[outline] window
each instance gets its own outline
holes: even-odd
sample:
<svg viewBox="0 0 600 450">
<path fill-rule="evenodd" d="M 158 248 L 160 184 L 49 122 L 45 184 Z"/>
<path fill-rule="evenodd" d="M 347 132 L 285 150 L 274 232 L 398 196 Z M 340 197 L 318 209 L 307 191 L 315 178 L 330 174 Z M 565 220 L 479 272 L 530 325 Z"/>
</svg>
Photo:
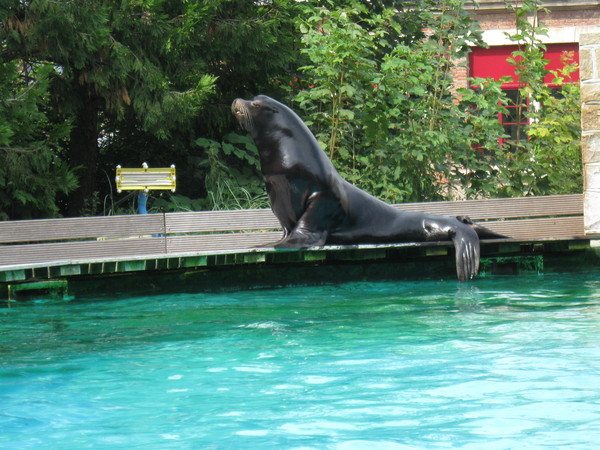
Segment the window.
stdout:
<svg viewBox="0 0 600 450">
<path fill-rule="evenodd" d="M 514 67 L 507 62 L 507 58 L 520 47 L 516 45 L 506 45 L 487 48 L 474 47 L 469 55 L 469 76 L 473 77 L 490 78 L 499 80 L 503 77 L 508 76 L 512 78 L 512 82 L 504 83 L 503 87 L 507 89 L 522 87 L 514 72 Z M 556 70 L 564 66 L 564 62 L 562 59 L 564 52 L 572 52 L 574 62 L 579 63 L 578 43 L 564 43 L 562 44 L 547 44 L 547 49 L 544 56 L 549 62 L 546 67 L 549 70 Z M 571 76 L 571 81 L 575 82 L 579 81 L 579 71 L 575 71 Z M 546 84 L 551 85 L 553 77 L 550 73 L 544 80 Z"/>
<path fill-rule="evenodd" d="M 487 48 L 473 48 L 469 56 L 469 77 L 491 78 L 498 80 L 504 77 L 510 77 L 511 81 L 504 83 L 501 88 L 506 92 L 509 102 L 506 113 L 499 114 L 499 120 L 504 129 L 505 133 L 508 137 L 501 140 L 499 144 L 507 144 L 514 149 L 514 143 L 527 138 L 525 131 L 525 127 L 528 123 L 525 112 L 530 105 L 529 99 L 520 97 L 519 88 L 523 86 L 519 81 L 514 71 L 514 67 L 507 62 L 507 58 L 520 47 L 516 45 L 506 45 Z M 578 43 L 564 43 L 562 44 L 547 44 L 545 57 L 549 62 L 546 67 L 549 70 L 558 70 L 564 66 L 563 56 L 567 51 L 572 54 L 574 62 L 579 63 Z M 579 70 L 570 75 L 572 76 L 570 81 L 575 82 L 579 81 Z M 549 73 L 544 82 L 552 87 L 553 76 Z M 555 90 L 556 96 L 560 95 L 560 88 Z"/>
<path fill-rule="evenodd" d="M 525 132 L 525 127 L 528 123 L 526 112 L 529 105 L 529 100 L 521 96 L 518 89 L 509 89 L 505 91 L 509 101 L 507 106 L 505 107 L 506 113 L 499 115 L 499 119 L 504 129 L 504 133 L 509 136 L 501 140 L 501 144 L 508 144 L 509 146 L 514 148 L 514 143 L 527 138 Z"/>
</svg>

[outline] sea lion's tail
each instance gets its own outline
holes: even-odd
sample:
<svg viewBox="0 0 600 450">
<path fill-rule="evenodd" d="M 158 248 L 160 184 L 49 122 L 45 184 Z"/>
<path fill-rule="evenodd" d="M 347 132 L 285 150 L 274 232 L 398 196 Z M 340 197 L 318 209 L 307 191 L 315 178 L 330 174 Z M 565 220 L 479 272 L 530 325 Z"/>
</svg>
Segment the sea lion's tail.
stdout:
<svg viewBox="0 0 600 450">
<path fill-rule="evenodd" d="M 456 216 L 456 219 L 463 223 L 468 225 L 476 231 L 480 239 L 494 239 L 507 238 L 509 237 L 491 230 L 479 224 L 475 223 L 467 216 Z"/>
</svg>

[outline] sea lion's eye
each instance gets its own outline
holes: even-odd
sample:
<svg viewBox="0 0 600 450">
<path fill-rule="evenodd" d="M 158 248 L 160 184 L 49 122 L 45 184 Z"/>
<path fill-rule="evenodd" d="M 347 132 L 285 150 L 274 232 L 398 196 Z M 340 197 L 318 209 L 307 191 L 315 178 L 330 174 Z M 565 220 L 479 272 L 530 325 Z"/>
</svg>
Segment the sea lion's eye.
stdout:
<svg viewBox="0 0 600 450">
<path fill-rule="evenodd" d="M 258 108 L 262 105 L 260 103 L 256 101 L 252 101 L 250 105 L 251 105 L 252 108 Z"/>
</svg>

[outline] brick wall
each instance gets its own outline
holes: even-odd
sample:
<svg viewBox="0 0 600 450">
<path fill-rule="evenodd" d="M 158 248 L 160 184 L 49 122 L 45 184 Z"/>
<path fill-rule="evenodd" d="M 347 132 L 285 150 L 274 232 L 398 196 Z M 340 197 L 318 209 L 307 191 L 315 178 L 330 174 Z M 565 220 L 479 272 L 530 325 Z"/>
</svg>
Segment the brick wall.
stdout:
<svg viewBox="0 0 600 450">
<path fill-rule="evenodd" d="M 457 88 L 464 88 L 468 87 L 467 77 L 468 77 L 468 58 L 462 58 L 462 59 L 454 61 L 455 66 L 451 68 L 451 74 L 453 81 L 453 86 L 452 93 L 458 100 L 460 97 L 457 92 Z"/>
<path fill-rule="evenodd" d="M 582 154 L 584 178 L 584 225 L 586 233 L 600 233 L 600 32 L 596 33 L 582 34 L 580 41 L 580 69 L 582 112 Z"/>
<path fill-rule="evenodd" d="M 548 14 L 544 13 L 539 13 L 539 20 L 545 24 L 548 29 L 563 27 L 574 27 L 597 26 L 600 19 L 600 11 L 597 7 L 590 9 L 560 10 L 551 11 Z M 479 23 L 481 30 L 490 30 L 499 29 L 509 31 L 514 31 L 516 27 L 516 23 L 514 14 L 510 12 L 495 12 L 491 13 L 485 12 L 480 12 L 475 14 L 475 18 Z"/>
</svg>

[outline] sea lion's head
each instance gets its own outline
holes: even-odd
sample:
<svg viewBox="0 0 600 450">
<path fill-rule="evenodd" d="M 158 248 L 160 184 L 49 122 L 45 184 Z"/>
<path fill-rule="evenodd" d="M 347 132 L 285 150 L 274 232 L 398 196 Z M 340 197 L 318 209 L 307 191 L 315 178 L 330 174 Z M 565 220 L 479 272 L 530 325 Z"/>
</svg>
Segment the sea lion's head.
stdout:
<svg viewBox="0 0 600 450">
<path fill-rule="evenodd" d="M 241 126 L 246 130 L 252 133 L 257 131 L 265 125 L 273 122 L 274 117 L 279 111 L 281 104 L 267 96 L 259 95 L 250 100 L 246 100 L 239 98 L 235 99 L 232 104 L 232 111 Z"/>
</svg>

